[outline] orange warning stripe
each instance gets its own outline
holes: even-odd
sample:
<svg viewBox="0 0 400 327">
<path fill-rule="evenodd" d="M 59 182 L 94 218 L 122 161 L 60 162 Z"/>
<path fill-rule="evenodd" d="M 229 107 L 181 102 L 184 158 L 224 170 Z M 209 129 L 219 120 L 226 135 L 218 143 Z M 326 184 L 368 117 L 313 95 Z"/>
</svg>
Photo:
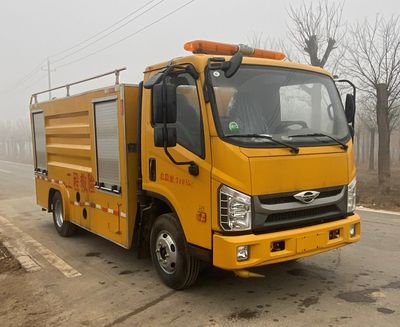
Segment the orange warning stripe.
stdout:
<svg viewBox="0 0 400 327">
<path fill-rule="evenodd" d="M 126 218 L 126 214 L 123 212 L 117 212 L 119 211 L 111 208 L 105 207 L 104 207 L 100 205 L 93 202 L 84 202 L 70 201 L 70 204 L 75 206 L 84 207 L 88 207 L 98 209 L 106 213 L 108 213 L 112 214 L 116 216 L 120 216 L 124 218 Z"/>
<path fill-rule="evenodd" d="M 64 183 L 63 181 L 56 179 L 46 177 L 48 176 L 39 175 L 35 175 L 35 177 L 42 180 L 49 181 L 52 183 L 63 185 Z"/>
<path fill-rule="evenodd" d="M 99 204 L 97 204 L 93 202 L 79 202 L 70 200 L 70 204 L 76 206 L 84 207 L 88 207 L 101 210 L 102 211 L 106 213 L 112 214 L 116 216 L 119 216 L 125 218 L 127 217 L 125 213 L 121 211 L 106 207 L 104 207 Z M 66 184 L 61 180 L 51 178 L 49 178 L 46 176 L 35 174 L 35 178 L 51 182 L 52 183 L 61 185 Z"/>
</svg>

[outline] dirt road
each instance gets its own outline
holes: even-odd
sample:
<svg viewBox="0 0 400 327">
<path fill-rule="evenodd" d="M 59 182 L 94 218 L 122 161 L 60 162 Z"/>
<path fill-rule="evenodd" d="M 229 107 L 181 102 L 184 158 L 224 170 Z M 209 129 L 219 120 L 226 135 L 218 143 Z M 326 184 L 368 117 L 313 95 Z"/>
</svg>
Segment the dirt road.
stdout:
<svg viewBox="0 0 400 327">
<path fill-rule="evenodd" d="M 211 269 L 203 273 L 192 289 L 179 292 L 168 289 L 158 279 L 149 260 L 138 260 L 134 252 L 125 250 L 99 237 L 86 232 L 81 232 L 72 238 L 60 238 L 55 230 L 50 215 L 41 211 L 34 203 L 33 175 L 32 167 L 0 162 L 0 240 L 12 248 L 22 259 L 28 272 L 17 265 L 0 273 L 0 326 L 267 326 L 371 326 L 397 326 L 400 319 L 400 215 L 362 211 L 362 240 L 358 243 L 335 251 L 289 263 L 270 266 L 255 270 L 266 275 L 264 279 L 241 279 L 234 277 L 232 273 Z"/>
</svg>

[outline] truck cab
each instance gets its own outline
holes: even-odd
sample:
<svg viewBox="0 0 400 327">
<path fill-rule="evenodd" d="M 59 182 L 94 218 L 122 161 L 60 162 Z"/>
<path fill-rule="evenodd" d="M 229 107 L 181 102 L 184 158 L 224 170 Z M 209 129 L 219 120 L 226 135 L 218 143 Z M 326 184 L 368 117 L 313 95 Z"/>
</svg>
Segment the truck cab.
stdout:
<svg viewBox="0 0 400 327">
<path fill-rule="evenodd" d="M 247 56 L 240 58 L 225 56 L 206 42 L 199 41 L 188 45 L 196 54 L 147 68 L 145 72 L 142 100 L 141 141 L 143 188 L 148 194 L 168 203 L 179 223 L 191 252 L 210 259 L 213 265 L 223 269 L 238 271 L 249 268 L 299 258 L 336 248 L 360 240 L 360 218 L 355 212 L 355 170 L 352 137 L 354 110 L 351 106 L 345 111 L 333 77 L 325 70 L 315 67 L 291 63 L 276 58 L 280 53 L 267 54 L 267 58 Z M 176 258 L 170 250 L 172 235 L 165 235 L 169 242 L 164 243 L 154 236 L 152 250 L 155 266 L 160 265 L 160 275 L 169 278 Z M 235 59 L 240 61 L 234 69 Z M 164 251 L 168 257 L 160 255 Z"/>
</svg>

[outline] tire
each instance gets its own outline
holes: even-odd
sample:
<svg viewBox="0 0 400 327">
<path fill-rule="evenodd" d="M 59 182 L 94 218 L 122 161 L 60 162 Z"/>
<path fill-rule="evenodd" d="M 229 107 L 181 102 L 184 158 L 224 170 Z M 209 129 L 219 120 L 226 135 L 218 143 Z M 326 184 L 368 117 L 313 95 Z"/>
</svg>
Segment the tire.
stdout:
<svg viewBox="0 0 400 327">
<path fill-rule="evenodd" d="M 77 229 L 77 226 L 68 221 L 67 222 L 64 218 L 63 203 L 61 193 L 57 192 L 53 195 L 52 201 L 53 221 L 56 229 L 60 236 L 67 237 L 71 236 L 76 233 Z"/>
<path fill-rule="evenodd" d="M 150 248 L 153 264 L 161 280 L 169 287 L 176 290 L 181 290 L 190 287 L 196 280 L 199 274 L 200 264 L 199 260 L 189 255 L 184 233 L 176 216 L 170 212 L 159 216 L 154 223 L 151 230 L 150 241 Z"/>
</svg>

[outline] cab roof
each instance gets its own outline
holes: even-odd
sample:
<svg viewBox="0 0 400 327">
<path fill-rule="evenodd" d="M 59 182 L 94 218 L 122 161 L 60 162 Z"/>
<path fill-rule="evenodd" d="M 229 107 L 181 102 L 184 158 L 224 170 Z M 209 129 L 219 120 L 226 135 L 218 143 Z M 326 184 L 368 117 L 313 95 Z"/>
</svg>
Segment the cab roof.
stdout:
<svg viewBox="0 0 400 327">
<path fill-rule="evenodd" d="M 193 64 L 196 68 L 199 73 L 203 72 L 210 58 L 223 58 L 228 61 L 232 56 L 211 55 L 205 54 L 194 54 L 187 56 L 174 58 L 174 59 L 156 64 L 146 67 L 144 74 L 145 73 L 150 73 L 166 67 L 172 64 Z M 285 60 L 279 60 L 262 58 L 250 57 L 243 56 L 243 64 L 280 67 L 285 68 L 299 69 L 301 70 L 319 73 L 332 77 L 332 74 L 326 70 L 319 67 L 314 66 L 310 65 L 297 63 Z"/>
</svg>

